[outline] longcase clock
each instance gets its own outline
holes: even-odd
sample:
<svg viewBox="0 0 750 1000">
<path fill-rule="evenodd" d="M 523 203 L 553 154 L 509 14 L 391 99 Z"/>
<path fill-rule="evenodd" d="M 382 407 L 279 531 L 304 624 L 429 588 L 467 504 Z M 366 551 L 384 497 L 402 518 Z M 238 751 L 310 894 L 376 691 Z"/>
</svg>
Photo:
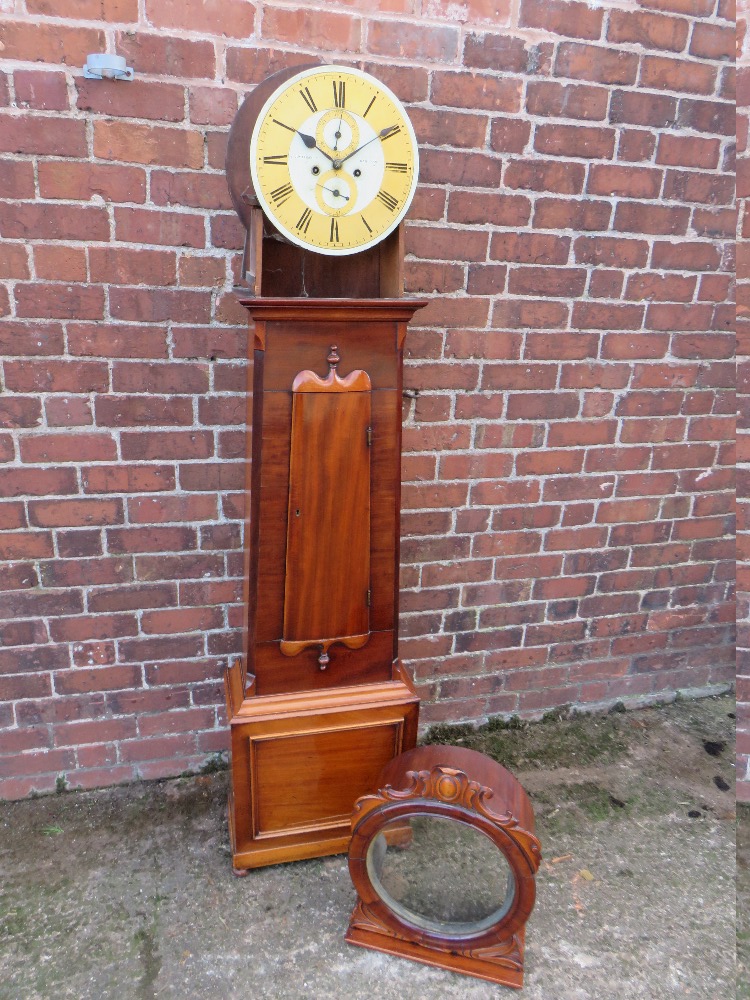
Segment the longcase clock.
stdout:
<svg viewBox="0 0 750 1000">
<path fill-rule="evenodd" d="M 250 315 L 253 351 L 246 542 L 244 654 L 227 670 L 226 687 L 231 734 L 232 775 L 229 814 L 234 870 L 239 874 L 263 865 L 347 851 L 350 837 L 350 815 L 355 799 L 373 789 L 384 764 L 416 743 L 418 698 L 397 657 L 402 363 L 407 324 L 424 300 L 403 298 L 403 220 L 417 184 L 418 154 L 414 132 L 400 101 L 381 82 L 354 68 L 317 65 L 281 71 L 258 86 L 240 107 L 230 133 L 226 170 L 233 203 L 247 230 L 240 300 Z"/>
</svg>

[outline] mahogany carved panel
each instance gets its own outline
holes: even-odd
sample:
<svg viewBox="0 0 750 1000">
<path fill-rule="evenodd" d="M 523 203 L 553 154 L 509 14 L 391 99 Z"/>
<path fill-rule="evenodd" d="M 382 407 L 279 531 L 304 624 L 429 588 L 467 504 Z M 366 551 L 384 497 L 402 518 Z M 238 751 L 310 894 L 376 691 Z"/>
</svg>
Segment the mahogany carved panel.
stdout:
<svg viewBox="0 0 750 1000">
<path fill-rule="evenodd" d="M 324 379 L 311 370 L 300 372 L 293 382 L 293 392 L 285 578 L 282 653 L 292 657 L 311 645 L 319 648 L 318 664 L 322 670 L 329 664 L 328 649 L 337 642 L 356 650 L 367 642 L 370 629 L 370 512 L 371 380 L 366 372 L 358 369 L 341 378 L 337 370 L 341 358 L 333 345 L 328 356 L 329 372 Z"/>
</svg>

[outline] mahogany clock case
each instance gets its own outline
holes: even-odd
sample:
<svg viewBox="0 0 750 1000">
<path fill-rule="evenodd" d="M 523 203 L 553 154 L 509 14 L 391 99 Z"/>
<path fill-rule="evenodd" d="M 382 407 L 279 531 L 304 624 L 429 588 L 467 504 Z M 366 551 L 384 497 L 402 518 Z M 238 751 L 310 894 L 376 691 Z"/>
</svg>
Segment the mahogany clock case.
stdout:
<svg viewBox="0 0 750 1000">
<path fill-rule="evenodd" d="M 246 286 L 236 290 L 250 318 L 252 355 L 249 414 L 243 653 L 226 674 L 227 707 L 231 730 L 232 788 L 229 810 L 234 869 L 239 875 L 256 866 L 347 851 L 351 809 L 356 798 L 373 788 L 386 761 L 415 745 L 419 701 L 397 658 L 402 364 L 407 323 L 426 300 L 403 299 L 403 234 L 400 226 L 374 248 L 350 256 L 326 257 L 283 240 L 264 217 L 253 196 L 246 158 L 255 114 L 278 85 L 298 69 L 270 77 L 246 99 L 231 129 L 226 171 L 235 206 L 247 230 L 243 272 Z"/>
</svg>

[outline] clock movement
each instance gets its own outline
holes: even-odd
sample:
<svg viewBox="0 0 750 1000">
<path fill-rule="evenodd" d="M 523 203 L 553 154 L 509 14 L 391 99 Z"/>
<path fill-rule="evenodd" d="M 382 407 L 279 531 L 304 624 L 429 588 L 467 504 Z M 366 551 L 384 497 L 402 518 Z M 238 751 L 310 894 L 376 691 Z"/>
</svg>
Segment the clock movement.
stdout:
<svg viewBox="0 0 750 1000">
<path fill-rule="evenodd" d="M 237 290 L 252 324 L 243 639 L 242 656 L 228 669 L 225 681 L 231 737 L 232 784 L 229 813 L 234 869 L 239 875 L 261 865 L 346 851 L 350 836 L 349 814 L 356 798 L 373 788 L 383 764 L 416 743 L 418 698 L 398 658 L 398 604 L 402 359 L 407 323 L 425 301 L 403 298 L 403 220 L 417 184 L 418 154 L 413 129 L 400 102 L 385 85 L 355 68 L 320 65 L 284 70 L 263 82 L 247 97 L 230 128 L 226 174 L 233 202 L 246 230 L 242 288 Z"/>
</svg>

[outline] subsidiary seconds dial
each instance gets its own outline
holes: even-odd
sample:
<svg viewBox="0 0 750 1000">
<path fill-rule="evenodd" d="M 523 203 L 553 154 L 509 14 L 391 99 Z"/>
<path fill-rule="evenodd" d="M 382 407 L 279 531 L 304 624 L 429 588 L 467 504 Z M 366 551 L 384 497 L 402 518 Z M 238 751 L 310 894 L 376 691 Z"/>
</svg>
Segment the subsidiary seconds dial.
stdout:
<svg viewBox="0 0 750 1000">
<path fill-rule="evenodd" d="M 256 196 L 269 219 L 292 242 L 325 255 L 345 255 L 365 250 L 385 238 L 405 216 L 417 185 L 418 153 L 415 133 L 402 105 L 389 88 L 361 70 L 328 65 L 305 70 L 285 81 L 268 99 L 257 117 L 250 144 L 250 169 Z"/>
</svg>

